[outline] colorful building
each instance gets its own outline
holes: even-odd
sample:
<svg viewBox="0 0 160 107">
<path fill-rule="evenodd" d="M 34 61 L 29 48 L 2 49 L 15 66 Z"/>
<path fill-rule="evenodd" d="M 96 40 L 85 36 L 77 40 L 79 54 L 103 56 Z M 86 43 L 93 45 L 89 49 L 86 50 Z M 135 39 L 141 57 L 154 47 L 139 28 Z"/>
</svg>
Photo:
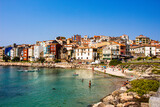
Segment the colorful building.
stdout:
<svg viewBox="0 0 160 107">
<path fill-rule="evenodd" d="M 4 48 L 2 47 L 0 47 L 0 62 L 3 61 L 4 52 Z"/>
<path fill-rule="evenodd" d="M 28 48 L 28 60 L 30 61 L 34 61 L 34 46 L 30 46 L 32 47 Z"/>
<path fill-rule="evenodd" d="M 83 61 L 91 62 L 96 60 L 97 56 L 97 49 L 96 48 L 88 47 L 80 47 L 76 48 L 76 60 Z"/>
<path fill-rule="evenodd" d="M 143 44 L 147 45 L 145 44 L 150 44 L 150 38 L 142 35 L 140 35 L 136 37 L 136 44 L 138 44 L 145 45 Z"/>
<path fill-rule="evenodd" d="M 41 57 L 43 57 L 43 47 L 39 45 L 35 45 L 34 48 L 34 56 L 35 60 L 37 60 Z"/>
<path fill-rule="evenodd" d="M 28 48 L 24 48 L 23 51 L 23 59 L 24 61 L 28 61 Z"/>
<path fill-rule="evenodd" d="M 60 59 L 61 57 L 60 53 L 61 55 L 60 48 L 61 50 L 61 45 L 58 43 L 54 43 L 50 44 L 50 53 L 55 56 L 53 57 L 56 59 Z"/>
</svg>

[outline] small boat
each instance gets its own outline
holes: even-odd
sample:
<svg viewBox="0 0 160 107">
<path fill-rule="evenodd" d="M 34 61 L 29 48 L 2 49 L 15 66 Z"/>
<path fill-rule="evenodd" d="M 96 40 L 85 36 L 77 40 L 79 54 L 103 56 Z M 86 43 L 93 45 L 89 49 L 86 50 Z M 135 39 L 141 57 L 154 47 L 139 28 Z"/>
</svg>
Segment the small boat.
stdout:
<svg viewBox="0 0 160 107">
<path fill-rule="evenodd" d="M 18 70 L 18 72 L 24 72 L 24 70 Z"/>
<path fill-rule="evenodd" d="M 78 76 L 79 74 L 74 73 L 73 76 Z"/>
<path fill-rule="evenodd" d="M 28 70 L 17 70 L 20 72 L 37 72 L 41 70 L 38 69 L 32 69 Z"/>
</svg>

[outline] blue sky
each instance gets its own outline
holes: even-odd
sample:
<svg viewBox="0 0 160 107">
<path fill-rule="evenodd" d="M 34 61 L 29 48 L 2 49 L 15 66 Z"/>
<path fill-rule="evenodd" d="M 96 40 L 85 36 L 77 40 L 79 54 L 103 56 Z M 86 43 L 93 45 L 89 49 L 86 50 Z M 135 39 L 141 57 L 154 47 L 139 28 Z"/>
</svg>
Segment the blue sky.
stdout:
<svg viewBox="0 0 160 107">
<path fill-rule="evenodd" d="M 116 36 L 120 36 L 124 34 L 130 35 L 129 36 L 132 41 L 138 35 L 142 34 L 156 40 L 160 40 L 160 0 L 0 0 L 0 46 L 7 45 L 15 43 L 19 44 L 26 43 L 35 43 L 36 41 L 49 40 L 55 39 L 56 36 L 64 36 L 68 38 L 76 34 L 92 36 L 97 35 Z"/>
</svg>

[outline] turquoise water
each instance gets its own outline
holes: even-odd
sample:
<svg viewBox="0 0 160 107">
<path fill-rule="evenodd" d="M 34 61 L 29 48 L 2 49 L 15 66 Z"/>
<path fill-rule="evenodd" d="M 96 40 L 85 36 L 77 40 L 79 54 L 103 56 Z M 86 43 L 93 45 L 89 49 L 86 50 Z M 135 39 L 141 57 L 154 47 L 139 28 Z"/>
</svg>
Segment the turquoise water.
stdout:
<svg viewBox="0 0 160 107">
<path fill-rule="evenodd" d="M 25 67 L 5 66 L 0 66 L 0 106 L 3 107 L 36 107 L 86 107 L 90 104 L 96 103 L 97 102 L 103 97 L 110 93 L 114 90 L 119 87 L 120 83 L 125 79 L 115 78 L 117 77 L 111 77 L 105 74 L 96 74 L 89 70 L 71 69 L 58 69 L 40 68 L 40 72 L 18 72 L 18 70 L 23 69 L 34 69 L 32 68 Z M 93 83 L 91 88 L 88 87 L 89 83 L 89 79 Z M 79 74 L 79 76 L 73 76 L 74 71 L 75 72 Z M 84 81 L 82 83 L 82 79 L 83 77 Z"/>
</svg>

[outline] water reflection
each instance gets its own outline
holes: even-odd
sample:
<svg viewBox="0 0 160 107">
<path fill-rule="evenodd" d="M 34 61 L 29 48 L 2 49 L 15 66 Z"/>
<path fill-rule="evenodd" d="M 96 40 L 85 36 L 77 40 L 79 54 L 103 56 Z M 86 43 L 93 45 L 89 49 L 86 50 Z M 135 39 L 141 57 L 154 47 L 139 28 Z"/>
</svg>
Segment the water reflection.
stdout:
<svg viewBox="0 0 160 107">
<path fill-rule="evenodd" d="M 94 102 L 97 102 L 101 98 L 115 90 L 118 81 L 122 81 L 123 80 L 115 77 L 111 77 L 105 74 L 94 74 L 91 70 L 73 69 L 60 69 L 40 68 L 40 72 L 19 72 L 16 70 L 23 69 L 34 69 L 36 68 L 28 67 L 20 67 L 22 68 L 16 67 L 6 67 L 2 68 L 1 67 L 0 75 L 0 97 L 0 106 L 7 106 L 11 105 L 16 106 L 28 105 L 32 106 L 39 105 L 37 106 L 51 107 L 51 106 L 55 107 L 59 106 L 70 107 L 88 106 L 86 105 L 91 104 Z M 91 80 L 92 84 L 91 88 L 89 88 L 89 80 Z M 76 76 L 72 76 L 75 72 L 80 75 Z M 82 79 L 84 79 L 83 83 Z"/>
<path fill-rule="evenodd" d="M 80 75 L 76 78 L 85 79 L 92 79 L 93 77 L 93 72 L 90 70 L 85 71 L 87 70 L 75 70 L 76 73 Z"/>
</svg>

